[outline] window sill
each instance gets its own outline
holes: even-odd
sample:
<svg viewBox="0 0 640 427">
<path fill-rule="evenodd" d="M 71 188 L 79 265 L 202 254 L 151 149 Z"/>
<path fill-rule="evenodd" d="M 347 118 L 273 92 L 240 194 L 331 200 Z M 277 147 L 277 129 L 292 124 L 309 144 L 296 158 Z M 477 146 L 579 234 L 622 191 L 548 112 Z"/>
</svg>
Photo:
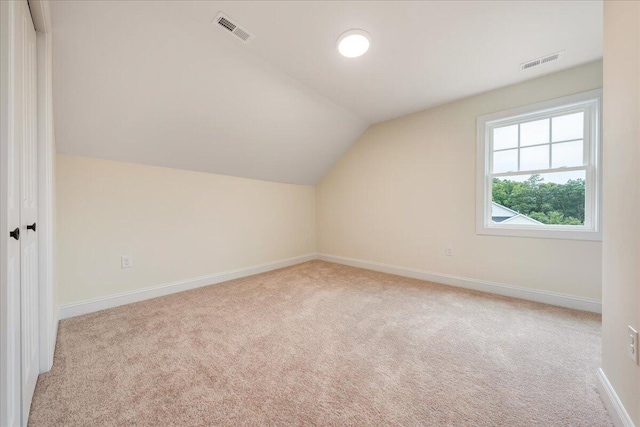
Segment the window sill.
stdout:
<svg viewBox="0 0 640 427">
<path fill-rule="evenodd" d="M 548 239 L 580 240 L 589 241 L 602 241 L 602 235 L 601 231 L 596 231 L 587 229 L 579 230 L 573 230 L 565 228 L 553 229 L 535 229 L 516 227 L 493 227 L 483 226 L 476 229 L 476 234 L 481 235 L 487 235 L 507 237 L 543 238 Z"/>
</svg>

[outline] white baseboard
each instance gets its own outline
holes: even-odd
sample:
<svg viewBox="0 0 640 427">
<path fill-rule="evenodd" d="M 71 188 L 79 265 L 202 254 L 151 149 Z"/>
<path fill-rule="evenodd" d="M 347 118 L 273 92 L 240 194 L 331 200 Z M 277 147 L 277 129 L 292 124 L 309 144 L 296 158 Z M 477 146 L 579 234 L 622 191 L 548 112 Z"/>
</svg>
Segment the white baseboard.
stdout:
<svg viewBox="0 0 640 427">
<path fill-rule="evenodd" d="M 325 254 L 318 254 L 318 259 L 326 261 L 412 278 L 448 285 L 506 296 L 580 310 L 598 313 L 602 313 L 602 306 L 601 301 L 575 296 L 545 291 L 536 290 L 480 280 L 449 275 L 368 261 L 360 260 Z"/>
<path fill-rule="evenodd" d="M 50 345 L 51 347 L 51 366 L 53 363 L 53 361 L 57 339 L 58 328 L 60 319 L 60 318 L 59 308 L 56 313 L 56 317 L 54 322 Z"/>
<path fill-rule="evenodd" d="M 59 319 L 63 319 L 166 295 L 265 272 L 297 264 L 316 259 L 407 277 L 459 287 L 512 297 L 597 313 L 601 313 L 601 302 L 596 300 L 556 293 L 523 288 L 502 284 L 397 266 L 324 254 L 308 254 L 306 255 L 231 271 L 196 278 L 117 294 L 74 303 L 60 305 L 59 310 Z"/>
<path fill-rule="evenodd" d="M 599 369 L 597 375 L 597 387 L 601 398 L 613 422 L 616 427 L 634 427 L 634 424 L 617 395 L 602 369 Z"/>
<path fill-rule="evenodd" d="M 64 319 L 94 312 L 127 304 L 133 303 L 179 292 L 215 284 L 261 273 L 297 264 L 316 259 L 315 253 L 249 267 L 167 284 L 149 287 L 79 302 L 61 305 L 59 309 L 59 319 Z"/>
</svg>

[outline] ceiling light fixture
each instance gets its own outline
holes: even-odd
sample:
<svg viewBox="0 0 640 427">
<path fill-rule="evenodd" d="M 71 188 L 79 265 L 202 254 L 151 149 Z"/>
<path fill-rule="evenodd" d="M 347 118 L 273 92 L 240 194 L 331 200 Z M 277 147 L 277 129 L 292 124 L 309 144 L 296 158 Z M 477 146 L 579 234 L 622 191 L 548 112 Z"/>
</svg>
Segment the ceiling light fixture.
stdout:
<svg viewBox="0 0 640 427">
<path fill-rule="evenodd" d="M 359 29 L 353 29 L 345 32 L 340 35 L 337 41 L 337 50 L 344 56 L 350 58 L 358 57 L 366 53 L 369 48 L 371 37 L 366 31 Z"/>
</svg>

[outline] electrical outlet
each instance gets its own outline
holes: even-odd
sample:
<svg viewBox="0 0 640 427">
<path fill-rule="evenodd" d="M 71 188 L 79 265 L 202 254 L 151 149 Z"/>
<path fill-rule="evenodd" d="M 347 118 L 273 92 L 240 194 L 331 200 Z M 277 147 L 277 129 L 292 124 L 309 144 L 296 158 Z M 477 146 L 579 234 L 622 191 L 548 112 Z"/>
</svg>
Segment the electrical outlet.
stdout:
<svg viewBox="0 0 640 427">
<path fill-rule="evenodd" d="M 638 349 L 638 332 L 633 328 L 629 324 L 628 329 L 628 340 L 627 344 L 628 344 L 627 350 L 628 354 L 636 364 L 639 364 Z"/>
<path fill-rule="evenodd" d="M 128 255 L 129 256 L 121 256 L 121 268 L 124 269 L 128 268 L 132 268 L 133 266 L 132 256 Z"/>
<path fill-rule="evenodd" d="M 445 255 L 448 256 L 453 256 L 454 252 L 453 248 L 451 247 L 445 247 Z"/>
<path fill-rule="evenodd" d="M 306 235 L 304 237 L 304 243 L 308 243 L 309 241 L 309 237 L 310 236 Z"/>
</svg>

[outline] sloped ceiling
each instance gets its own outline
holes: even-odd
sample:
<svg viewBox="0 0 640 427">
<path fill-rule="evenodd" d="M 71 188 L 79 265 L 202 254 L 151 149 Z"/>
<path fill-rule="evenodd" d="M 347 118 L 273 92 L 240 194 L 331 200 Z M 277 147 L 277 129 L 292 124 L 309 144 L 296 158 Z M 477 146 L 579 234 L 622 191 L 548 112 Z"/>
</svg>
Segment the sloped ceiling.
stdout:
<svg viewBox="0 0 640 427">
<path fill-rule="evenodd" d="M 598 59 L 602 57 L 602 3 L 593 1 L 399 2 L 324 2 L 58 1 L 52 3 L 54 38 L 54 109 L 58 152 L 282 182 L 314 185 L 370 124 Z M 335 42 L 340 33 L 351 28 L 364 28 L 373 36 L 371 50 L 362 58 L 346 59 L 336 53 Z M 255 34 L 255 39 L 246 46 L 211 23 L 220 10 Z M 562 60 L 521 73 L 519 63 L 561 50 L 567 51 Z"/>
</svg>

